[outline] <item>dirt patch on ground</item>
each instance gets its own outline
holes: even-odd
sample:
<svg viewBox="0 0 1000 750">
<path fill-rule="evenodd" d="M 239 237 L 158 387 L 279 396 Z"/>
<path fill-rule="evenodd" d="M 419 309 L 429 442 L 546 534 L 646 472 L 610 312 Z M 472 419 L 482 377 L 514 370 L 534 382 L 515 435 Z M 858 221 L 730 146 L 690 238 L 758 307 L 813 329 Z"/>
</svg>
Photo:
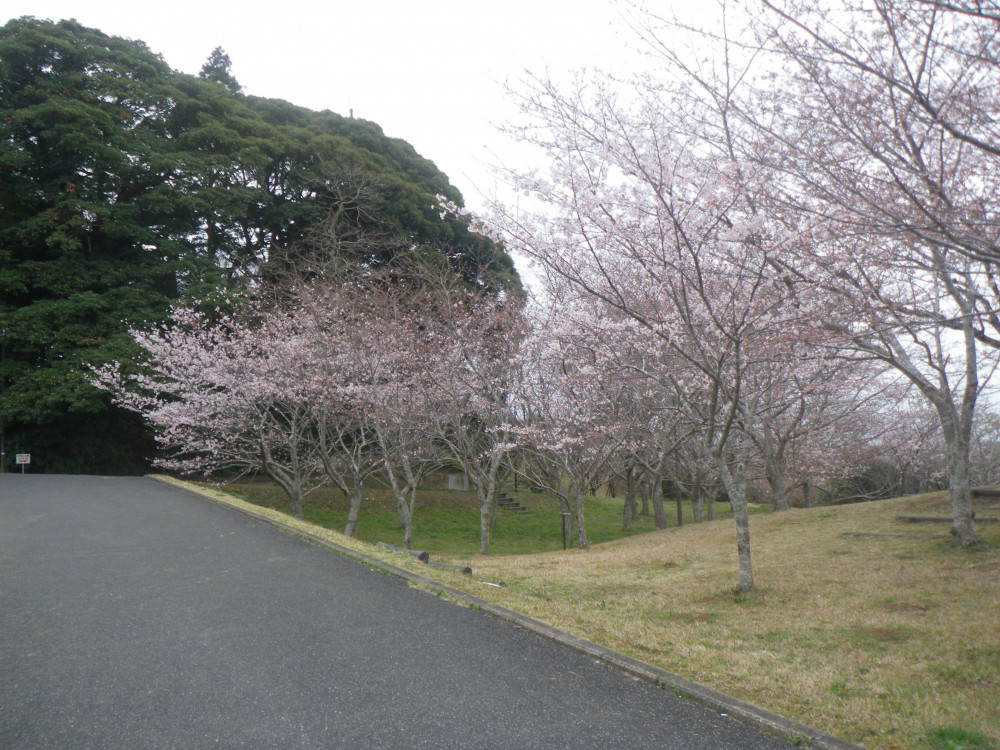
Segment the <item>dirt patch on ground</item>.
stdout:
<svg viewBox="0 0 1000 750">
<path fill-rule="evenodd" d="M 858 639 L 878 641 L 888 643 L 901 643 L 910 639 L 911 634 L 903 630 L 894 628 L 859 626 L 851 628 L 851 635 Z"/>
</svg>

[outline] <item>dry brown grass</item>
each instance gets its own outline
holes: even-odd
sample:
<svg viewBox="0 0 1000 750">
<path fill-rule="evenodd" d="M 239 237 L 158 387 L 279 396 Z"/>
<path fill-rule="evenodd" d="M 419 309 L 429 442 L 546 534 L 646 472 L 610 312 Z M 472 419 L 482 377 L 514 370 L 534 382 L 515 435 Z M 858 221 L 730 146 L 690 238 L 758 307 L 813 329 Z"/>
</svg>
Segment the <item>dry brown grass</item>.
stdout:
<svg viewBox="0 0 1000 750">
<path fill-rule="evenodd" d="M 979 526 L 988 545 L 977 551 L 954 550 L 946 539 L 843 537 L 849 531 L 946 535 L 948 526 L 923 527 L 895 521 L 898 514 L 947 515 L 947 498 L 939 494 L 835 508 L 822 508 L 754 517 L 751 521 L 757 593 L 747 597 L 735 597 L 735 533 L 730 521 L 652 533 L 579 551 L 468 560 L 479 579 L 506 582 L 502 590 L 465 583 L 466 590 L 570 632 L 809 725 L 872 748 L 926 748 L 928 731 L 953 726 L 979 733 L 1000 746 L 1000 530 L 996 524 Z"/>
<path fill-rule="evenodd" d="M 897 515 L 948 515 L 944 493 L 834 508 L 821 508 L 755 516 L 750 520 L 757 592 L 746 597 L 735 596 L 736 566 L 735 531 L 730 520 L 655 532 L 581 550 L 520 556 L 451 559 L 473 567 L 475 579 L 422 565 L 407 558 L 218 493 L 218 499 L 277 520 L 444 583 L 808 725 L 871 748 L 892 749 L 946 747 L 928 743 L 929 731 L 953 727 L 980 734 L 1000 749 L 1000 523 L 978 527 L 987 544 L 975 551 L 954 550 L 947 539 L 844 537 L 843 532 L 947 534 L 947 526 L 919 526 L 895 521 Z M 504 588 L 485 587 L 481 581 L 505 582 Z"/>
</svg>

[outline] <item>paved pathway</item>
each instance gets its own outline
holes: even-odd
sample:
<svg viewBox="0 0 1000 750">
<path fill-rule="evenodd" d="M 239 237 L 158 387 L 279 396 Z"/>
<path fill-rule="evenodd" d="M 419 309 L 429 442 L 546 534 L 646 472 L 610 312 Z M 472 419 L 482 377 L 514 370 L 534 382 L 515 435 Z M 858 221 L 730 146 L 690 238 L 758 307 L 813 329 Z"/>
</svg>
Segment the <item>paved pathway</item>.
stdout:
<svg viewBox="0 0 1000 750">
<path fill-rule="evenodd" d="M 529 633 L 413 589 L 396 580 L 227 509 L 148 479 L 0 474 L 0 748 L 340 748 L 540 748 L 774 749 L 792 746 L 623 675 Z"/>
</svg>

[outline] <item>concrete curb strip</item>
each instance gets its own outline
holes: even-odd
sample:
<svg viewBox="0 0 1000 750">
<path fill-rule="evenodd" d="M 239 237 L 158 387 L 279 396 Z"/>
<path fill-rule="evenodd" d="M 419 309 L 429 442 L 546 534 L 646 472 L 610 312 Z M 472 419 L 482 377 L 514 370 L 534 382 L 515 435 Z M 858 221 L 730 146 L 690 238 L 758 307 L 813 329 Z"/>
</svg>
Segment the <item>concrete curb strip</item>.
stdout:
<svg viewBox="0 0 1000 750">
<path fill-rule="evenodd" d="M 453 599 L 524 629 L 647 683 L 653 684 L 743 723 L 787 740 L 799 746 L 824 750 L 863 750 L 859 746 L 760 708 L 552 627 L 544 623 L 386 562 L 230 503 L 219 493 L 162 475 L 148 475 L 151 479 L 173 486 L 204 498 L 393 576 L 446 594 Z"/>
</svg>

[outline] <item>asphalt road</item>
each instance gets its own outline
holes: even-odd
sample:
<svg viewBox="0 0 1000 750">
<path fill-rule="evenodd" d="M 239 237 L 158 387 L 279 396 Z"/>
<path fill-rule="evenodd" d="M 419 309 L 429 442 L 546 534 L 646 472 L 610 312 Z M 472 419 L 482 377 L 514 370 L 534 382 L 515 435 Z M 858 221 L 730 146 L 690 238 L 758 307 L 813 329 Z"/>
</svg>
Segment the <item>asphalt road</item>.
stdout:
<svg viewBox="0 0 1000 750">
<path fill-rule="evenodd" d="M 530 633 L 408 587 L 405 583 L 193 495 L 148 479 L 0 474 L 0 748 L 341 748 L 644 748 L 698 750 L 790 748 L 789 744 L 621 674 Z"/>
</svg>

